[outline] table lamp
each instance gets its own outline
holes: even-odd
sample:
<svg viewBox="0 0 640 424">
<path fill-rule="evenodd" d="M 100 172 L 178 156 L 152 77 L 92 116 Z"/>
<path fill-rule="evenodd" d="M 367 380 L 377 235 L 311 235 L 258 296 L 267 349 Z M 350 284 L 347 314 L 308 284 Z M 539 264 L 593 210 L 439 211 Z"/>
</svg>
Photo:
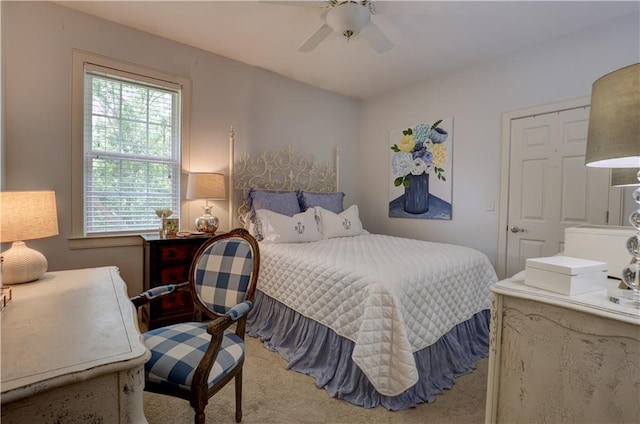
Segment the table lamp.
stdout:
<svg viewBox="0 0 640 424">
<path fill-rule="evenodd" d="M 224 175 L 219 173 L 190 173 L 188 176 L 187 199 L 195 199 L 199 198 L 206 199 L 204 207 L 202 206 L 203 212 L 202 216 L 196 218 L 195 223 L 196 230 L 210 234 L 214 234 L 218 227 L 219 221 L 217 217 L 211 215 L 211 205 L 209 205 L 209 200 L 223 200 L 226 198 L 225 179 Z"/>
<path fill-rule="evenodd" d="M 587 166 L 610 168 L 640 168 L 640 62 L 619 69 L 601 77 L 593 83 L 585 162 Z M 622 271 L 622 281 L 633 290 L 633 306 L 640 308 L 640 208 L 631 213 L 629 222 L 638 231 L 626 241 L 626 249 L 632 257 L 631 262 Z M 634 190 L 633 197 L 636 203 L 640 204 L 640 187 Z M 640 173 L 636 173 L 636 178 L 640 180 Z"/>
<path fill-rule="evenodd" d="M 640 181 L 637 176 L 640 169 L 636 168 L 616 168 L 612 169 L 611 176 L 611 185 L 614 187 L 623 187 L 636 186 L 640 185 Z"/>
<path fill-rule="evenodd" d="M 43 254 L 26 246 L 24 240 L 38 239 L 58 235 L 58 228 L 55 193 L 51 191 L 5 191 L 0 193 L 0 242 L 13 242 L 11 248 L 3 252 L 2 275 L 2 284 L 15 284 L 33 281 L 38 279 L 47 271 L 48 265 L 47 260 Z"/>
</svg>

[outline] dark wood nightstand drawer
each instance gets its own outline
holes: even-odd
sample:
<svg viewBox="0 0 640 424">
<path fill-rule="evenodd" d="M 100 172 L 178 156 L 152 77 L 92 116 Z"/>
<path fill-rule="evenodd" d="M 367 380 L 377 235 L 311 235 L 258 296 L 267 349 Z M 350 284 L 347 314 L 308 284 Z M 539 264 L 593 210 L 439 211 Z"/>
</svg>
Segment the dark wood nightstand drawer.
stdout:
<svg viewBox="0 0 640 424">
<path fill-rule="evenodd" d="M 191 294 L 185 290 L 180 290 L 178 291 L 164 296 L 155 302 L 151 302 L 151 314 L 154 318 L 152 324 L 155 324 L 155 320 L 162 319 L 167 322 L 170 321 L 176 322 L 175 317 L 179 315 L 188 320 L 191 319 L 191 314 L 193 310 L 193 302 L 191 298 Z M 152 325 L 153 328 L 157 327 L 156 325 Z"/>
<path fill-rule="evenodd" d="M 162 239 L 155 235 L 143 235 L 144 243 L 144 290 L 163 285 L 179 283 L 188 281 L 190 268 L 193 258 L 202 244 L 210 237 L 197 237 Z M 189 292 L 181 290 L 165 296 L 149 305 L 148 314 L 144 314 L 148 328 L 152 329 L 184 321 L 190 320 L 193 312 L 193 303 Z"/>
<path fill-rule="evenodd" d="M 177 245 L 175 246 L 163 246 L 159 248 L 160 254 L 160 260 L 165 261 L 184 260 L 192 257 L 191 250 L 190 246 L 184 245 Z"/>
<path fill-rule="evenodd" d="M 186 291 L 179 291 L 169 295 L 163 296 L 160 302 L 163 310 L 182 309 L 190 309 L 192 306 L 192 302 L 190 293 Z"/>
<path fill-rule="evenodd" d="M 170 284 L 176 283 L 180 283 L 188 280 L 188 275 L 190 267 L 190 262 L 189 264 L 177 265 L 170 266 L 164 267 L 160 270 L 160 280 L 161 285 Z M 155 284 L 152 282 L 153 285 L 160 285 L 160 284 Z"/>
</svg>

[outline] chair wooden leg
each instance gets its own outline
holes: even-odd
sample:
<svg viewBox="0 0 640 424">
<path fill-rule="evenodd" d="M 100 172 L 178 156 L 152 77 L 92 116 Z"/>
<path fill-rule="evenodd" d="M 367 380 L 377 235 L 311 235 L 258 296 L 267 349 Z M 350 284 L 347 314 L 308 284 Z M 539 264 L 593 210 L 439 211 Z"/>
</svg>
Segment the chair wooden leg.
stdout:
<svg viewBox="0 0 640 424">
<path fill-rule="evenodd" d="M 235 390 L 236 400 L 235 398 L 236 404 L 236 421 L 237 423 L 241 422 L 242 416 L 242 367 L 235 377 Z"/>
<path fill-rule="evenodd" d="M 205 415 L 204 411 L 196 411 L 194 418 L 194 424 L 205 424 Z"/>
</svg>

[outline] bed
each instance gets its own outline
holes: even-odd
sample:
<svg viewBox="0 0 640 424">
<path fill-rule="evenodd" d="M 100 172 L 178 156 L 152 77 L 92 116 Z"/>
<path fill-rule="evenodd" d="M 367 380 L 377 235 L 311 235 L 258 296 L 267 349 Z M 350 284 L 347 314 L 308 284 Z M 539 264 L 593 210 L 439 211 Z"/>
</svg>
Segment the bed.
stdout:
<svg viewBox="0 0 640 424">
<path fill-rule="evenodd" d="M 330 395 L 367 408 L 381 405 L 390 410 L 406 409 L 430 401 L 454 383 L 455 378 L 474 370 L 478 359 L 487 356 L 489 344 L 489 312 L 492 297 L 489 288 L 498 278 L 486 255 L 468 247 L 367 233 L 359 219 L 357 205 L 343 206 L 344 194 L 337 190 L 339 155 L 336 151 L 336 165 L 320 164 L 290 148 L 280 151 L 268 151 L 254 158 L 244 154 L 234 165 L 234 187 L 243 191 L 244 201 L 238 210 L 242 223 L 260 240 L 261 268 L 254 308 L 248 318 L 248 334 L 261 339 L 267 348 L 279 352 L 288 362 L 288 368 L 312 376 Z"/>
</svg>

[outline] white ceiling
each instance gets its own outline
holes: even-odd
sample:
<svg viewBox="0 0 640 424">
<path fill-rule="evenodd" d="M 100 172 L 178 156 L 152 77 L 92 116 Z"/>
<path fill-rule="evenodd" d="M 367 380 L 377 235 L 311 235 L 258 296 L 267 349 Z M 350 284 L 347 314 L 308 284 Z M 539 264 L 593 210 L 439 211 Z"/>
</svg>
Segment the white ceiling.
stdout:
<svg viewBox="0 0 640 424">
<path fill-rule="evenodd" d="M 379 55 L 359 35 L 348 41 L 334 32 L 311 53 L 297 52 L 298 47 L 322 24 L 323 9 L 314 2 L 297 1 L 288 6 L 278 2 L 237 0 L 233 1 L 104 1 L 56 2 L 65 6 L 224 56 L 353 98 L 364 99 L 476 63 L 573 32 L 606 25 L 609 20 L 640 11 L 640 1 L 572 1 L 562 2 L 540 1 L 466 1 L 374 1 L 377 12 L 371 19 L 395 45 L 391 50 Z"/>
</svg>

